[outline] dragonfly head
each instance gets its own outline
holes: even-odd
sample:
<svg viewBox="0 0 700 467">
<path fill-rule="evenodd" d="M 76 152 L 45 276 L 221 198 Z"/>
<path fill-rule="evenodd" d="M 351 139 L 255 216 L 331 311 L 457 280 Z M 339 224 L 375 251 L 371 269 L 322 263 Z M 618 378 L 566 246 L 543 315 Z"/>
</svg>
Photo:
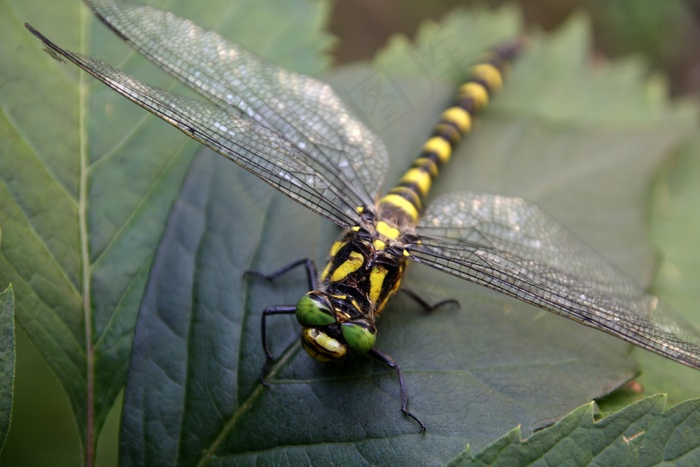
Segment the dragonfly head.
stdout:
<svg viewBox="0 0 700 467">
<path fill-rule="evenodd" d="M 367 352 L 373 347 L 376 340 L 376 330 L 372 321 L 363 316 L 357 317 L 355 306 L 348 297 L 336 297 L 320 291 L 312 291 L 303 296 L 296 306 L 296 316 L 298 321 L 303 327 L 301 337 L 303 347 L 312 358 L 323 362 L 343 360 L 350 354 L 359 354 Z"/>
</svg>

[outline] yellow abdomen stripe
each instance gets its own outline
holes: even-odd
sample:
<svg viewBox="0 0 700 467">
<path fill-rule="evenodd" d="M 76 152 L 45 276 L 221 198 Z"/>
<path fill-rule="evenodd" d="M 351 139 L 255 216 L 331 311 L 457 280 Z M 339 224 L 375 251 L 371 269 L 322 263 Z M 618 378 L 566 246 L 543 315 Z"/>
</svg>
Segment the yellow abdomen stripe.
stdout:
<svg viewBox="0 0 700 467">
<path fill-rule="evenodd" d="M 420 156 L 414 161 L 413 165 L 402 177 L 398 185 L 390 190 L 379 202 L 380 207 L 390 208 L 394 211 L 402 211 L 409 221 L 417 222 L 425 198 L 428 194 L 441 166 L 449 161 L 452 156 L 454 148 L 465 134 L 471 131 L 474 114 L 489 105 L 490 93 L 500 90 L 503 84 L 503 71 L 509 61 L 518 51 L 522 45 L 522 41 L 516 41 L 495 51 L 489 59 L 472 67 L 470 79 L 459 87 L 455 103 L 443 112 L 440 123 L 436 126 L 433 135 L 424 144 Z"/>
<path fill-rule="evenodd" d="M 477 79 L 483 80 L 486 84 L 490 92 L 497 92 L 502 88 L 503 82 L 501 72 L 493 65 L 489 63 L 484 63 L 473 66 L 471 70 L 472 76 Z"/>
<path fill-rule="evenodd" d="M 447 163 L 450 158 L 452 149 L 449 142 L 444 139 L 436 136 L 431 138 L 424 144 L 423 149 L 424 153 L 432 153 L 436 154 L 441 164 Z"/>
<path fill-rule="evenodd" d="M 430 189 L 432 182 L 430 174 L 424 170 L 420 168 L 411 168 L 403 176 L 400 181 L 402 183 L 406 183 L 415 184 L 419 190 L 421 196 L 426 196 Z"/>
<path fill-rule="evenodd" d="M 487 106 L 489 101 L 488 92 L 484 86 L 476 82 L 469 82 L 459 87 L 458 94 L 461 98 L 469 97 L 474 100 L 476 109 L 477 111 L 482 109 Z"/>
<path fill-rule="evenodd" d="M 413 222 L 417 222 L 419 215 L 419 211 L 417 207 L 409 201 L 403 197 L 396 194 L 391 193 L 386 195 L 380 199 L 379 204 L 388 204 L 395 208 L 397 208 L 404 212 Z"/>
<path fill-rule="evenodd" d="M 467 133 L 471 128 L 471 117 L 467 111 L 458 106 L 454 106 L 446 110 L 442 115 L 442 120 L 449 123 L 453 124 L 457 128 L 461 134 Z"/>
</svg>

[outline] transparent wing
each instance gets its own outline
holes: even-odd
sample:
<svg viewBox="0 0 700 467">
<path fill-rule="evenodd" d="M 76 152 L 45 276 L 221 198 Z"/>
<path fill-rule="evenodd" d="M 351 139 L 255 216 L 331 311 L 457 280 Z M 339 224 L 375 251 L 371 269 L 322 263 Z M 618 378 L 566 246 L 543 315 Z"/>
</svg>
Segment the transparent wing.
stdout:
<svg viewBox="0 0 700 467">
<path fill-rule="evenodd" d="M 348 198 L 356 205 L 371 205 L 388 167 L 388 156 L 383 142 L 356 117 L 350 112 L 328 84 L 288 70 L 264 60 L 237 44 L 230 42 L 215 32 L 201 28 L 191 21 L 137 2 L 120 0 L 85 0 L 87 4 L 101 20 L 127 42 L 152 61 L 197 92 L 224 109 L 235 107 L 262 125 L 281 134 L 315 165 L 322 163 L 338 172 Z"/>
<path fill-rule="evenodd" d="M 700 333 L 679 315 L 656 297 L 646 293 L 635 281 L 625 275 L 537 207 L 517 198 L 474 193 L 457 193 L 441 197 L 432 203 L 417 229 L 422 241 L 404 246 L 414 260 L 459 277 L 490 288 L 605 332 L 689 366 L 700 369 Z"/>
<path fill-rule="evenodd" d="M 225 108 L 210 103 L 186 97 L 141 83 L 123 72 L 102 61 L 64 50 L 27 25 L 28 29 L 44 42 L 47 51 L 59 60 L 67 59 L 97 78 L 122 95 L 176 127 L 185 133 L 247 169 L 296 201 L 321 215 L 346 228 L 362 222 L 355 208 L 366 200 L 355 195 L 346 172 L 340 172 L 331 160 L 325 156 L 330 150 L 317 157 L 279 132 L 256 123 L 233 107 Z"/>
</svg>

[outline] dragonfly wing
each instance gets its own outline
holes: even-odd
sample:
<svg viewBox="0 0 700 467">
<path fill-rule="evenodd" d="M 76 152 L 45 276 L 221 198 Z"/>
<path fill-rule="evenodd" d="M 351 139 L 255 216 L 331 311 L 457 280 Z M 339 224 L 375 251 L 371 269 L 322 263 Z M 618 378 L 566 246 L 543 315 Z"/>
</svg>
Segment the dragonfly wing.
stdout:
<svg viewBox="0 0 700 467">
<path fill-rule="evenodd" d="M 430 207 L 417 228 L 421 242 L 404 246 L 413 259 L 453 275 L 485 286 L 592 327 L 602 330 L 634 344 L 695 368 L 700 368 L 700 334 L 681 316 L 654 296 L 647 293 L 633 280 L 625 275 L 592 249 L 584 244 L 560 224 L 537 207 L 518 198 L 476 193 L 455 193 L 438 198 Z"/>
<path fill-rule="evenodd" d="M 365 200 L 353 196 L 351 181 L 334 167 L 333 162 L 323 157 L 317 158 L 278 132 L 254 121 L 233 107 L 226 108 L 197 99 L 190 98 L 144 84 L 120 70 L 114 68 L 106 62 L 62 49 L 28 25 L 28 29 L 44 42 L 47 51 L 58 60 L 66 59 L 89 73 L 120 94 L 161 118 L 202 143 L 247 169 L 302 205 L 344 227 L 350 227 L 361 222 L 355 207 Z"/>
<path fill-rule="evenodd" d="M 383 142 L 350 111 L 327 83 L 293 72 L 261 58 L 241 46 L 172 13 L 134 2 L 121 0 L 85 0 L 87 4 L 105 24 L 146 57 L 209 100 L 225 109 L 235 107 L 262 125 L 281 134 L 317 164 L 322 161 L 331 169 L 338 172 L 349 195 L 357 200 L 357 205 L 371 205 L 388 167 L 388 155 Z"/>
</svg>

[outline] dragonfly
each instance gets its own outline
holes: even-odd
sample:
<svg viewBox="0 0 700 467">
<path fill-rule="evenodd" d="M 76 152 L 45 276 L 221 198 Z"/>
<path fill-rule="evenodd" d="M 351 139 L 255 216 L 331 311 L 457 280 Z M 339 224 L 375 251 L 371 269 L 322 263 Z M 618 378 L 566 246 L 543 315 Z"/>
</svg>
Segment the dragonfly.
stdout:
<svg viewBox="0 0 700 467">
<path fill-rule="evenodd" d="M 205 99 L 190 98 L 142 83 L 103 61 L 63 49 L 29 25 L 25 25 L 55 59 L 75 64 L 123 96 L 251 172 L 293 200 L 340 226 L 344 232 L 330 248 L 329 259 L 319 274 L 312 259 L 301 259 L 270 274 L 254 273 L 271 280 L 301 266 L 306 270 L 310 290 L 294 305 L 271 306 L 262 311 L 261 338 L 268 363 L 274 359 L 267 345 L 266 319 L 273 315 L 294 314 L 300 323 L 302 347 L 317 361 L 340 361 L 366 353 L 396 371 L 399 381 L 402 413 L 416 421 L 423 432 L 425 425 L 408 410 L 408 395 L 399 362 L 376 347 L 376 319 L 399 290 L 406 265 L 415 262 L 499 292 L 596 329 L 690 367 L 700 369 L 700 334 L 683 317 L 652 295 L 540 209 L 520 198 L 472 192 L 450 193 L 426 203 L 430 189 L 462 138 L 470 132 L 475 114 L 487 107 L 492 95 L 503 85 L 503 70 L 520 51 L 523 41 L 517 40 L 495 49 L 489 58 L 471 67 L 471 77 L 459 88 L 454 103 L 447 108 L 413 164 L 385 195 L 378 194 L 388 167 L 388 153 L 381 139 L 358 118 L 326 83 L 266 61 L 241 46 L 174 14 L 130 1 L 85 0 L 98 17 L 130 45 Z M 407 293 L 429 309 L 441 304 L 430 304 L 414 292 Z"/>
</svg>

